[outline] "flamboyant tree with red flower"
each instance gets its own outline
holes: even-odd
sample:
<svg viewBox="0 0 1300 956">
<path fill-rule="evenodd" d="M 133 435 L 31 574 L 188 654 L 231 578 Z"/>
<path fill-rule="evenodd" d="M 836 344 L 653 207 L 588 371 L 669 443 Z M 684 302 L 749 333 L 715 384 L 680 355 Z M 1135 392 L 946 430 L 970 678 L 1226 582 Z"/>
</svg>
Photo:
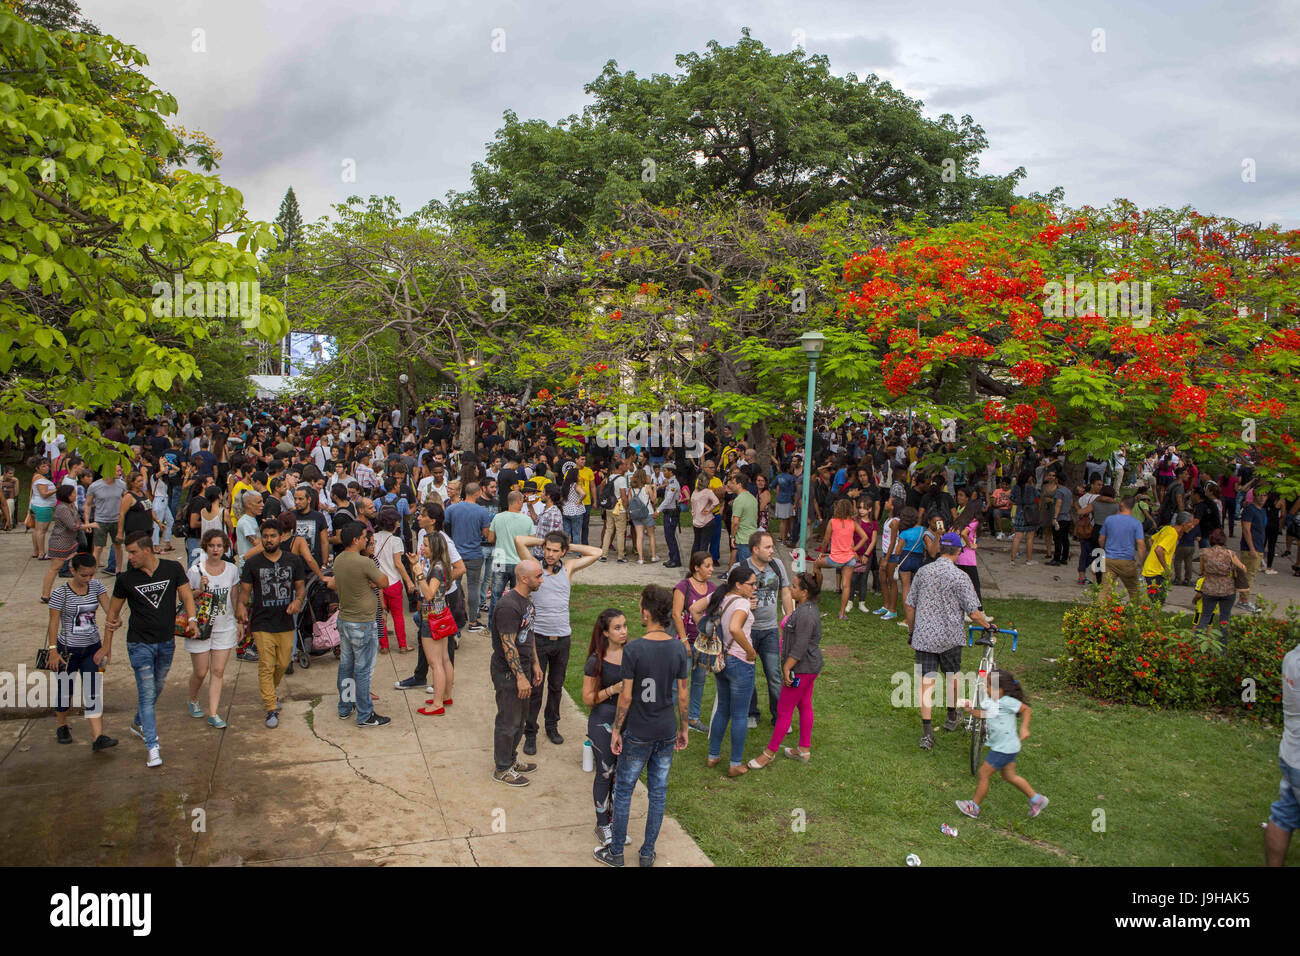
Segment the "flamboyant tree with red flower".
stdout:
<svg viewBox="0 0 1300 956">
<path fill-rule="evenodd" d="M 1063 435 L 1070 458 L 1109 454 L 1122 445 L 1147 445 L 1163 439 L 1222 460 L 1251 447 L 1279 490 L 1300 491 L 1300 458 L 1294 440 L 1300 369 L 1300 231 L 1253 227 L 1187 210 L 1140 210 L 1122 200 L 1103 210 L 1087 208 L 1060 219 L 1044 206 L 1022 206 L 949 227 L 899 229 L 899 240 L 852 254 L 844 264 L 839 313 L 825 353 L 879 354 L 878 376 L 861 386 L 829 376 L 824 395 L 830 403 L 913 406 L 934 420 L 954 418 L 973 456 L 1007 438 L 1051 440 Z"/>
</svg>

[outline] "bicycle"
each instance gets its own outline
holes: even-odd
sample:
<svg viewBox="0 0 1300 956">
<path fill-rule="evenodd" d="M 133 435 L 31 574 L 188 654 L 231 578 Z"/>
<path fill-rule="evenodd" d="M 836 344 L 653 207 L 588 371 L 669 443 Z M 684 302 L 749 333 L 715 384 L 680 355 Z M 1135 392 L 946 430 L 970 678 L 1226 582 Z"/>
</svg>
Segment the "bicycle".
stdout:
<svg viewBox="0 0 1300 956">
<path fill-rule="evenodd" d="M 968 625 L 968 646 L 980 645 L 986 647 L 977 672 L 977 681 L 971 697 L 972 712 L 967 721 L 967 730 L 970 734 L 970 764 L 972 776 L 977 774 L 982 758 L 982 752 L 987 736 L 986 720 L 977 714 L 982 710 L 982 698 L 984 681 L 988 673 L 995 669 L 995 646 L 997 641 L 996 634 L 1008 634 L 1012 636 L 1012 651 L 1016 651 L 1018 644 L 1018 633 L 1017 629 L 995 628 L 982 629 L 974 625 Z M 980 639 L 975 637 L 977 632 L 981 634 Z"/>
</svg>

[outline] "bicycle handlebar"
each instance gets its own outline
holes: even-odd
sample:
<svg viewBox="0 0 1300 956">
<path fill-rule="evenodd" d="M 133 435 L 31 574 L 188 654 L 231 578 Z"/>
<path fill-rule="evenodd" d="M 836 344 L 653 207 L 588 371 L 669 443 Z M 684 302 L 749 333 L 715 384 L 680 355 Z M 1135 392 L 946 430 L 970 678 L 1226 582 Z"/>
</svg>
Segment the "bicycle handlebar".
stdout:
<svg viewBox="0 0 1300 956">
<path fill-rule="evenodd" d="M 1012 636 L 1012 651 L 1017 650 L 1018 640 L 1018 630 L 1014 629 L 1000 628 L 992 628 L 988 629 L 1000 634 L 1008 634 Z M 968 626 L 968 646 L 974 646 L 974 641 L 976 633 L 985 633 L 986 629 L 973 624 Z"/>
</svg>

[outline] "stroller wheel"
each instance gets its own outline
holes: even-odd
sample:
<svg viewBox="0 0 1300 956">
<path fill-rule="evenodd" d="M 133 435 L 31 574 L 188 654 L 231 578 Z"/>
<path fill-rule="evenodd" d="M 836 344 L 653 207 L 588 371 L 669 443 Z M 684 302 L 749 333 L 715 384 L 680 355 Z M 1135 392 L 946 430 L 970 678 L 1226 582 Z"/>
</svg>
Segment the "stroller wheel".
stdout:
<svg viewBox="0 0 1300 956">
<path fill-rule="evenodd" d="M 300 650 L 297 655 L 297 663 L 301 668 L 306 669 L 310 667 L 311 659 L 310 655 L 308 652 Z"/>
</svg>

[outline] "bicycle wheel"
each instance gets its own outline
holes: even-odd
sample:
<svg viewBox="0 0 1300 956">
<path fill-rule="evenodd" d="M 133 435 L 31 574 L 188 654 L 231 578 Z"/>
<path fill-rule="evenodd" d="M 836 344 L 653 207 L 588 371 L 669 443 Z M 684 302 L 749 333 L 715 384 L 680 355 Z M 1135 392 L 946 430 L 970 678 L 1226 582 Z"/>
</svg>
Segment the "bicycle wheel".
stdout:
<svg viewBox="0 0 1300 956">
<path fill-rule="evenodd" d="M 972 775 L 976 775 L 982 760 L 982 751 L 986 736 L 986 726 L 983 718 L 977 716 L 972 719 L 970 749 L 970 767 Z"/>
</svg>

